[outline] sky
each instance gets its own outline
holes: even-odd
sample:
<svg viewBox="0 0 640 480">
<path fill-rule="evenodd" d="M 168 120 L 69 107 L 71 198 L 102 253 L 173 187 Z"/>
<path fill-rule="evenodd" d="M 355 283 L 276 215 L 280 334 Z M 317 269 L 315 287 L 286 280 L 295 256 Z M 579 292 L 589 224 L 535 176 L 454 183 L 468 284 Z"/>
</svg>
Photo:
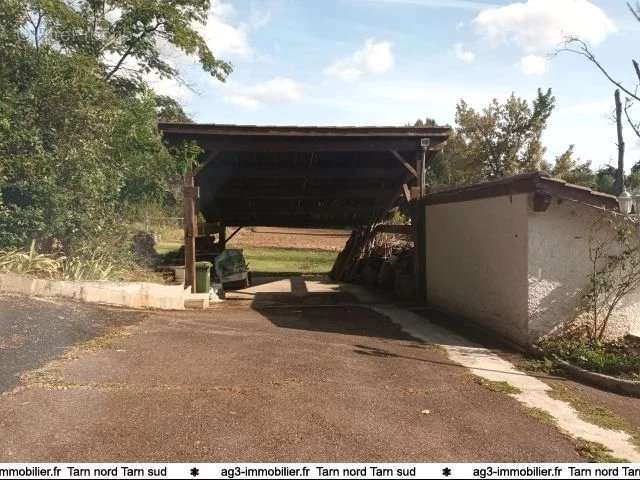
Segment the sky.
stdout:
<svg viewBox="0 0 640 480">
<path fill-rule="evenodd" d="M 176 55 L 174 61 L 185 81 L 153 79 L 154 89 L 179 99 L 196 122 L 265 125 L 386 125 L 401 126 L 429 116 L 441 124 L 455 125 L 455 107 L 460 99 L 480 110 L 494 98 L 504 100 L 512 93 L 532 101 L 538 88 L 552 88 L 557 104 L 543 139 L 550 161 L 573 143 L 578 157 L 597 166 L 616 163 L 616 131 L 612 118 L 614 89 L 593 66 L 583 58 L 569 53 L 553 54 L 566 36 L 575 35 L 586 41 L 599 60 L 630 89 L 635 83 L 631 62 L 640 34 L 640 24 L 631 16 L 623 0 L 331 0 L 213 0 L 207 25 L 198 27 L 215 55 L 231 62 L 235 69 L 224 84 L 203 73 L 193 60 Z M 640 159 L 640 146 L 627 126 L 626 135 L 628 168 Z"/>
</svg>

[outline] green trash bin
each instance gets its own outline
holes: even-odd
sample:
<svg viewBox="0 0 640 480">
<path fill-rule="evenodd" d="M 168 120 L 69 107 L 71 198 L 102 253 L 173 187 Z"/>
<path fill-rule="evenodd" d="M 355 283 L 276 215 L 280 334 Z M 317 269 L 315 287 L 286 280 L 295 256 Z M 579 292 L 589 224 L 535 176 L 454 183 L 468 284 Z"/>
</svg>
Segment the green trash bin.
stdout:
<svg viewBox="0 0 640 480">
<path fill-rule="evenodd" d="M 205 261 L 201 261 L 195 263 L 196 275 L 196 293 L 209 293 L 210 289 L 210 270 L 212 266 L 211 262 Z"/>
</svg>

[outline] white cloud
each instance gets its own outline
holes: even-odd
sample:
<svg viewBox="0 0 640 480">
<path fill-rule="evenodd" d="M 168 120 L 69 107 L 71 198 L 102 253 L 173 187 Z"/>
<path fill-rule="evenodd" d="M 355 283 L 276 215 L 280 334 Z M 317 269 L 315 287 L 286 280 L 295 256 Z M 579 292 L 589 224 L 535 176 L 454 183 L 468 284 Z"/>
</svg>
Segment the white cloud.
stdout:
<svg viewBox="0 0 640 480">
<path fill-rule="evenodd" d="M 198 24 L 196 28 L 205 40 L 207 44 L 214 54 L 223 58 L 226 56 L 247 59 L 251 57 L 254 52 L 249 38 L 252 25 L 246 23 L 232 24 L 231 19 L 235 12 L 231 5 L 218 0 L 214 0 L 211 5 L 205 26 Z"/>
<path fill-rule="evenodd" d="M 556 47 L 568 36 L 577 36 L 595 46 L 605 40 L 616 28 L 613 22 L 602 9 L 587 0 L 528 0 L 524 2 L 518 2 L 503 6 L 491 8 L 481 11 L 472 22 L 478 33 L 495 45 L 506 43 L 514 43 L 528 53 L 544 52 Z"/>
<path fill-rule="evenodd" d="M 230 19 L 236 14 L 231 5 L 220 0 L 212 0 L 205 25 L 195 22 L 192 27 L 201 34 L 214 54 L 223 59 L 240 59 L 249 60 L 255 54 L 250 42 L 250 32 L 267 24 L 270 18 L 268 13 L 253 12 L 248 23 L 241 23 L 234 25 Z M 142 77 L 158 94 L 171 96 L 182 103 L 187 104 L 193 100 L 194 92 L 184 82 L 174 78 L 161 78 L 155 71 L 142 73 Z M 181 73 L 189 66 L 198 64 L 198 59 L 192 55 L 187 55 L 164 39 L 158 38 L 156 44 L 162 59 Z M 120 75 L 125 76 L 130 75 L 134 72 L 143 70 L 136 59 L 129 57 L 124 63 Z M 115 54 L 107 53 L 104 60 L 107 65 L 115 65 L 119 57 Z M 117 21 L 121 15 L 121 10 L 115 9 L 108 13 L 109 21 Z"/>
<path fill-rule="evenodd" d="M 223 87 L 226 91 L 224 97 L 225 100 L 248 110 L 256 110 L 265 105 L 278 105 L 282 104 L 293 103 L 299 100 L 303 97 L 303 87 L 297 82 L 291 79 L 283 77 L 277 77 L 262 83 L 246 86 L 236 85 L 230 84 Z"/>
<path fill-rule="evenodd" d="M 548 71 L 549 67 L 549 63 L 548 59 L 542 56 L 532 54 L 525 56 L 520 59 L 519 66 L 522 72 L 526 75 L 542 75 Z"/>
<path fill-rule="evenodd" d="M 456 58 L 461 61 L 465 63 L 472 63 L 475 59 L 475 53 L 470 50 L 466 49 L 462 43 L 456 43 L 453 50 Z"/>
<path fill-rule="evenodd" d="M 362 48 L 358 50 L 348 57 L 337 61 L 327 67 L 324 71 L 325 75 L 331 76 L 347 82 L 353 82 L 366 75 L 379 74 L 386 72 L 392 68 L 395 62 L 392 43 L 385 41 L 378 42 L 373 39 L 368 39 Z"/>
</svg>

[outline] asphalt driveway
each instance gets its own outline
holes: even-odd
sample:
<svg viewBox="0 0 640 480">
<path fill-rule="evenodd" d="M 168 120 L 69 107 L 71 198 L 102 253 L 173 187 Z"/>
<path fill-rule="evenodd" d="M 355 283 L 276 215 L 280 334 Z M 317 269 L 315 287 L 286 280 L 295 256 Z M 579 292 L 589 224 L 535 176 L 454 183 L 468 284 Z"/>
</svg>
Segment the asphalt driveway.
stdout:
<svg viewBox="0 0 640 480">
<path fill-rule="evenodd" d="M 91 305 L 72 302 L 63 302 L 52 299 L 36 299 L 17 296 L 0 296 L 0 393 L 8 391 L 17 385 L 21 372 L 40 367 L 49 361 L 61 356 L 69 347 L 102 335 L 113 329 L 141 321 L 147 314 L 143 312 L 102 308 Z"/>
<path fill-rule="evenodd" d="M 269 290 L 268 281 L 258 293 L 239 294 L 207 311 L 138 313 L 112 310 L 121 323 L 105 337 L 76 341 L 76 347 L 35 371 L 33 362 L 23 362 L 21 384 L 0 398 L 0 461 L 477 461 L 581 461 L 570 441 L 555 428 L 525 414 L 519 402 L 479 385 L 465 368 L 451 362 L 438 347 L 414 340 L 383 316 L 330 287 L 318 292 Z M 30 312 L 30 300 L 22 300 L 23 312 Z M 4 309 L 7 299 L 0 297 L 0 308 Z"/>
</svg>

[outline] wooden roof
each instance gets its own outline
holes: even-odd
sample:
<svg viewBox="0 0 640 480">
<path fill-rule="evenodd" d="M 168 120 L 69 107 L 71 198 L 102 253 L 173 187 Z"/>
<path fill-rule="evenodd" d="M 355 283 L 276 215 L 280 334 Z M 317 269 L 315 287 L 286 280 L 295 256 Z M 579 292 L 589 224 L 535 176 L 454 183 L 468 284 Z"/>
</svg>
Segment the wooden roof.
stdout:
<svg viewBox="0 0 640 480">
<path fill-rule="evenodd" d="M 200 189 L 200 209 L 208 222 L 221 221 L 227 225 L 257 226 L 346 227 L 369 224 L 377 220 L 400 201 L 404 184 L 415 185 L 416 179 L 413 173 L 417 152 L 439 150 L 448 137 L 451 130 L 443 127 L 424 128 L 404 127 L 329 127 L 261 126 L 161 123 L 159 127 L 166 141 L 175 145 L 187 140 L 195 140 L 204 150 L 195 180 Z"/>
</svg>

